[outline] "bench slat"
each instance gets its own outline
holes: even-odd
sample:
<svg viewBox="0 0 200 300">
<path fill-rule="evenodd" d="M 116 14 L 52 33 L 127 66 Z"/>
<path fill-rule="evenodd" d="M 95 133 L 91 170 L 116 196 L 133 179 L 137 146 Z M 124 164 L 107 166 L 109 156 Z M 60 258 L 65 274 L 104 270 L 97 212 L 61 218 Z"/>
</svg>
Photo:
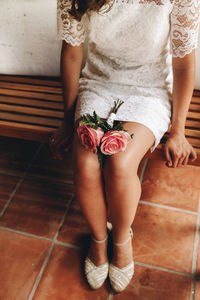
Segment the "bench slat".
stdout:
<svg viewBox="0 0 200 300">
<path fill-rule="evenodd" d="M 193 96 L 198 97 L 200 97 L 200 90 L 198 90 L 194 89 L 193 94 Z"/>
<path fill-rule="evenodd" d="M 200 122 L 197 120 L 193 120 L 187 119 L 186 122 L 186 128 L 192 128 L 190 127 L 200 129 Z"/>
<path fill-rule="evenodd" d="M 191 104 L 192 103 L 200 104 L 200 97 L 193 96 L 191 100 Z"/>
<path fill-rule="evenodd" d="M 3 121 L 10 121 L 22 123 L 27 124 L 33 124 L 37 125 L 37 124 L 41 125 L 48 126 L 56 128 L 60 125 L 61 121 L 61 119 L 48 118 L 37 116 L 37 117 L 29 115 L 19 114 L 5 112 L 1 112 L 3 113 L 0 113 L 0 120 Z"/>
<path fill-rule="evenodd" d="M 14 90 L 19 90 L 35 92 L 51 93 L 54 94 L 62 94 L 62 89 L 59 87 L 53 87 L 38 85 L 33 85 L 18 83 L 7 82 L 6 85 L 6 89 L 10 89 L 16 91 Z M 5 83 L 0 81 L 0 88 L 5 88 Z"/>
<path fill-rule="evenodd" d="M 195 113 L 195 111 L 199 113 L 200 111 L 200 103 L 198 104 L 194 103 L 190 103 L 189 111 L 194 111 Z"/>
<path fill-rule="evenodd" d="M 63 101 L 63 97 L 62 95 L 52 94 L 41 93 L 26 91 L 16 90 L 12 90 L 0 88 L 0 95 L 4 95 L 8 96 L 29 98 L 38 99 L 42 99 L 52 101 L 58 101 L 62 102 Z"/>
<path fill-rule="evenodd" d="M 48 140 L 51 134 L 55 129 L 55 128 L 44 127 L 37 125 L 33 125 L 18 123 L 10 122 L 0 121 L 0 135 L 3 136 L 13 137 L 28 140 L 33 140 L 43 142 L 48 142 Z"/>
<path fill-rule="evenodd" d="M 190 144 L 194 147 L 199 149 L 200 147 L 200 140 L 198 139 L 196 139 L 192 137 L 188 137 L 186 136 L 187 139 Z M 200 154 L 200 151 L 199 152 Z"/>
<path fill-rule="evenodd" d="M 20 76 L 4 75 L 0 75 L 0 81 L 8 82 L 21 83 L 27 83 L 31 84 L 40 85 L 60 87 L 62 86 L 62 84 L 59 77 L 40 77 L 40 78 L 29 76 Z"/>
<path fill-rule="evenodd" d="M 195 129 L 187 129 L 186 127 L 185 131 L 185 135 L 187 136 L 194 137 L 200 139 L 200 131 Z"/>
<path fill-rule="evenodd" d="M 186 134 L 186 137 L 189 143 L 191 143 L 193 147 L 199 148 L 200 151 L 200 139 L 198 137 L 194 137 Z M 166 140 L 169 135 L 169 133 L 166 133 L 162 139 L 165 140 Z"/>
<path fill-rule="evenodd" d="M 200 113 L 191 111 L 190 110 L 187 114 L 187 118 L 192 118 L 193 119 L 200 120 Z"/>
<path fill-rule="evenodd" d="M 49 110 L 45 108 L 43 109 L 39 108 L 35 108 L 23 106 L 11 105 L 4 104 L 0 104 L 0 111 L 11 112 L 16 112 L 24 114 L 39 116 L 46 116 L 50 117 L 63 119 L 64 116 L 63 111 L 61 111 Z"/>
<path fill-rule="evenodd" d="M 185 128 L 185 135 L 189 137 L 193 137 L 199 139 L 200 139 L 200 131 L 197 129 L 189 129 Z M 169 135 L 169 131 L 164 135 L 168 136 Z"/>
<path fill-rule="evenodd" d="M 1 107 L 1 103 L 6 103 L 16 105 L 33 106 L 33 107 L 46 108 L 50 109 L 61 110 L 63 111 L 64 107 L 64 104 L 61 102 L 56 102 L 45 100 L 39 100 L 24 98 L 15 97 L 5 96 L 0 95 L 0 105 Z"/>
<path fill-rule="evenodd" d="M 37 131 L 40 131 L 41 130 L 45 132 L 52 132 L 53 129 L 54 131 L 54 127 L 49 127 L 37 125 L 29 124 L 20 123 L 20 122 L 15 123 L 6 121 L 1 121 L 0 119 L 0 125 L 6 126 L 4 125 L 6 125 L 11 128 L 20 128 L 21 125 L 23 125 L 23 128 L 28 129 L 33 129 Z"/>
</svg>

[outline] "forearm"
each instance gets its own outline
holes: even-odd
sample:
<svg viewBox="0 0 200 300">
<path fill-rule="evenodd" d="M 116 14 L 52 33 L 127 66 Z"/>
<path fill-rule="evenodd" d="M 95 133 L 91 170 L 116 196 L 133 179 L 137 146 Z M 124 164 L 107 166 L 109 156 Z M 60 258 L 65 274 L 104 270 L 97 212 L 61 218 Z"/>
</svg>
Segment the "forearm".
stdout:
<svg viewBox="0 0 200 300">
<path fill-rule="evenodd" d="M 82 45 L 78 47 L 72 47 L 68 45 L 64 44 L 63 45 L 61 55 L 61 75 L 63 86 L 64 105 L 64 109 L 65 119 L 70 121 L 71 122 L 73 118 L 74 113 L 75 101 L 77 96 L 79 84 L 79 81 L 81 69 L 83 57 L 83 52 Z"/>
<path fill-rule="evenodd" d="M 171 132 L 179 132 L 184 133 L 184 131 L 186 119 L 187 114 L 193 93 L 195 76 L 195 63 L 190 64 L 190 65 L 184 68 L 174 68 L 173 71 L 173 75 L 174 79 L 173 84 L 173 110 L 172 119 Z"/>
</svg>

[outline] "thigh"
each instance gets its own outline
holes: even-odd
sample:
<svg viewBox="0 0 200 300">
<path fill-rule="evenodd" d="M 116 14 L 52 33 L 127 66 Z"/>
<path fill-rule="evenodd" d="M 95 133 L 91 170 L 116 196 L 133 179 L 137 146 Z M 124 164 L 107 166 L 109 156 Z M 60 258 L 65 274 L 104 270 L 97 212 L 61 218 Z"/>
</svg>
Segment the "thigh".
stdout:
<svg viewBox="0 0 200 300">
<path fill-rule="evenodd" d="M 152 147 L 155 142 L 155 137 L 152 131 L 147 127 L 139 123 L 133 122 L 124 122 L 123 124 L 123 128 L 128 132 L 133 135 L 133 137 L 127 146 L 126 150 L 122 152 L 120 152 L 107 158 L 106 163 L 109 167 L 113 167 L 121 169 L 121 170 L 129 168 L 137 169 L 141 160 L 144 156 L 147 151 Z"/>
</svg>

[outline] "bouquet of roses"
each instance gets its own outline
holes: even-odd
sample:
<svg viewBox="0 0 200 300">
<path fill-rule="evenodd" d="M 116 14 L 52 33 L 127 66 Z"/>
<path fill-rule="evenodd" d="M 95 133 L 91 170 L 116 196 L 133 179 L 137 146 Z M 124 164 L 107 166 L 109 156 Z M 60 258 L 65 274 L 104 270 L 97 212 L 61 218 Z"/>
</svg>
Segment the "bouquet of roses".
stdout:
<svg viewBox="0 0 200 300">
<path fill-rule="evenodd" d="M 134 134 L 131 135 L 124 130 L 123 131 L 122 122 L 118 121 L 114 121 L 117 112 L 119 108 L 124 102 L 120 100 L 114 101 L 114 106 L 107 120 L 103 120 L 97 115 L 94 110 L 93 115 L 87 114 L 83 115 L 77 129 L 78 136 L 80 140 L 82 145 L 88 150 L 98 154 L 99 161 L 102 169 L 104 165 L 105 160 L 108 155 L 112 155 L 125 150 L 129 141 L 130 141 Z"/>
</svg>

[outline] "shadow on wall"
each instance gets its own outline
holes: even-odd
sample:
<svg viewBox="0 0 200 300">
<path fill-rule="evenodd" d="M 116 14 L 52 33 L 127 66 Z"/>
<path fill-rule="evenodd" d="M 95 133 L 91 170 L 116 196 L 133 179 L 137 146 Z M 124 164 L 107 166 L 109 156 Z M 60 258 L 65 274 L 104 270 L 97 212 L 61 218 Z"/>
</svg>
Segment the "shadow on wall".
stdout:
<svg viewBox="0 0 200 300">
<path fill-rule="evenodd" d="M 1 7 L 0 12 L 0 73 L 5 74 L 37 75 L 48 76 L 59 76 L 59 69 L 60 51 L 61 43 L 57 37 L 57 27 L 56 10 L 57 0 L 19 0 L 15 1 L 11 0 L 0 0 Z M 196 59 L 197 63 L 196 70 L 196 75 L 195 88 L 200 90 L 200 30 L 199 32 L 199 46 L 196 50 Z"/>
</svg>

